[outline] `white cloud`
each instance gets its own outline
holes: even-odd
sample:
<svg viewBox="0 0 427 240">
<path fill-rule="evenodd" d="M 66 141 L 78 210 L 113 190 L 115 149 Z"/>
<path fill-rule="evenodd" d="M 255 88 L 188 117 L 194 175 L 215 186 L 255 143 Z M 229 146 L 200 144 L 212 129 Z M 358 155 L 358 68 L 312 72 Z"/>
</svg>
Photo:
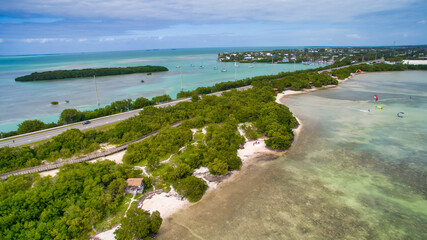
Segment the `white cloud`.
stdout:
<svg viewBox="0 0 427 240">
<path fill-rule="evenodd" d="M 361 38 L 359 34 L 347 34 L 346 36 L 347 38 L 360 39 Z"/>
<path fill-rule="evenodd" d="M 328 22 L 337 22 L 350 21 L 358 16 L 377 12 L 379 8 L 382 11 L 399 10 L 418 0 L 359 0 L 356 5 L 353 0 L 307 0 L 303 1 L 297 0 L 271 0 L 267 2 L 256 0 L 236 0 L 232 1 L 226 0 L 185 0 L 111 0 L 107 1 L 91 0 L 44 0 L 42 5 L 39 0 L 19 0 L 0 5 L 0 12 L 23 12 L 31 14 L 44 15 L 52 17 L 65 18 L 94 19 L 126 19 L 130 20 L 157 19 L 198 23 L 225 21 L 243 22 L 252 21 L 303 22 L 317 21 Z"/>
<path fill-rule="evenodd" d="M 117 39 L 113 37 L 101 37 L 99 40 L 99 42 L 105 42 L 114 41 Z"/>
<path fill-rule="evenodd" d="M 1 44 L 4 40 L 0 38 L 0 42 Z"/>
<path fill-rule="evenodd" d="M 89 40 L 86 38 L 81 38 L 77 40 L 79 41 L 77 42 L 85 42 Z"/>
<path fill-rule="evenodd" d="M 422 20 L 417 22 L 419 24 L 426 24 L 427 22 L 427 20 Z"/>
<path fill-rule="evenodd" d="M 21 40 L 27 43 L 42 43 L 42 44 L 50 42 L 70 42 L 73 40 L 66 38 L 31 38 L 29 39 L 25 39 Z"/>
<path fill-rule="evenodd" d="M 164 37 L 163 36 L 159 36 L 158 39 L 158 40 L 162 40 Z"/>
</svg>

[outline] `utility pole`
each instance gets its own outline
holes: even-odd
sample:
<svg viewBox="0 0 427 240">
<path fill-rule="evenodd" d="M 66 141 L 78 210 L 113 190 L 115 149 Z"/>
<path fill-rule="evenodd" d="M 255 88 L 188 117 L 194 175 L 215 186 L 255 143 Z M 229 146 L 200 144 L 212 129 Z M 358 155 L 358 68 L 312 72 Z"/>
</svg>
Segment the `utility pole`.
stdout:
<svg viewBox="0 0 427 240">
<path fill-rule="evenodd" d="M 95 75 L 94 74 L 94 82 L 96 93 L 97 101 L 97 105 L 100 106 L 98 92 L 97 88 L 96 79 Z"/>
</svg>

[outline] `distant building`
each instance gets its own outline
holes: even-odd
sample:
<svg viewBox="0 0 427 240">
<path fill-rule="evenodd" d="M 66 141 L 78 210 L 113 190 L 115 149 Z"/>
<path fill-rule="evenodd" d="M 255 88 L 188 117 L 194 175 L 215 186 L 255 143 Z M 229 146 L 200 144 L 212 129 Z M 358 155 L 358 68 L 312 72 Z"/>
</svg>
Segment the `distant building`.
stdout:
<svg viewBox="0 0 427 240">
<path fill-rule="evenodd" d="M 427 60 L 403 60 L 404 65 L 405 64 L 414 65 L 427 65 Z"/>
<path fill-rule="evenodd" d="M 282 60 L 282 62 L 289 62 L 289 59 L 286 57 L 285 56 Z"/>
<path fill-rule="evenodd" d="M 143 178 L 131 178 L 127 179 L 127 187 L 126 191 L 130 193 L 134 193 L 134 192 L 138 193 L 142 193 L 144 189 L 144 187 Z"/>
</svg>

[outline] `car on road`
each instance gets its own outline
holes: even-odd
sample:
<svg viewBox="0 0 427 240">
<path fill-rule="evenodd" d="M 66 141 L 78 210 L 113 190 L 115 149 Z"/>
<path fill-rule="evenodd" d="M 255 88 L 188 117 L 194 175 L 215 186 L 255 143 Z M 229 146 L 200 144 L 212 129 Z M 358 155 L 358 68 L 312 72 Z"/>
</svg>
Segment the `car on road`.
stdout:
<svg viewBox="0 0 427 240">
<path fill-rule="evenodd" d="M 81 124 L 84 125 L 86 125 L 92 123 L 89 121 L 85 121 Z"/>
</svg>

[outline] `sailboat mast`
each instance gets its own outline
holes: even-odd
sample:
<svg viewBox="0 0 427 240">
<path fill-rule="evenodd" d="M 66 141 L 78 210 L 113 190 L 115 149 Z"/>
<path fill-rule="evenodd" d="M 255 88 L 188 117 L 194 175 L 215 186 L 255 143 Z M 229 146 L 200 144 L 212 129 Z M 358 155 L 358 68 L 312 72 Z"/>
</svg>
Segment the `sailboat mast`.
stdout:
<svg viewBox="0 0 427 240">
<path fill-rule="evenodd" d="M 271 74 L 273 74 L 273 63 L 274 57 L 272 55 L 272 63 L 271 70 Z"/>
<path fill-rule="evenodd" d="M 235 82 L 237 79 L 237 64 L 235 61 Z"/>
<path fill-rule="evenodd" d="M 96 92 L 97 102 L 98 107 L 100 105 L 99 100 L 98 92 L 96 82 L 96 78 L 94 74 L 94 83 Z"/>
</svg>

